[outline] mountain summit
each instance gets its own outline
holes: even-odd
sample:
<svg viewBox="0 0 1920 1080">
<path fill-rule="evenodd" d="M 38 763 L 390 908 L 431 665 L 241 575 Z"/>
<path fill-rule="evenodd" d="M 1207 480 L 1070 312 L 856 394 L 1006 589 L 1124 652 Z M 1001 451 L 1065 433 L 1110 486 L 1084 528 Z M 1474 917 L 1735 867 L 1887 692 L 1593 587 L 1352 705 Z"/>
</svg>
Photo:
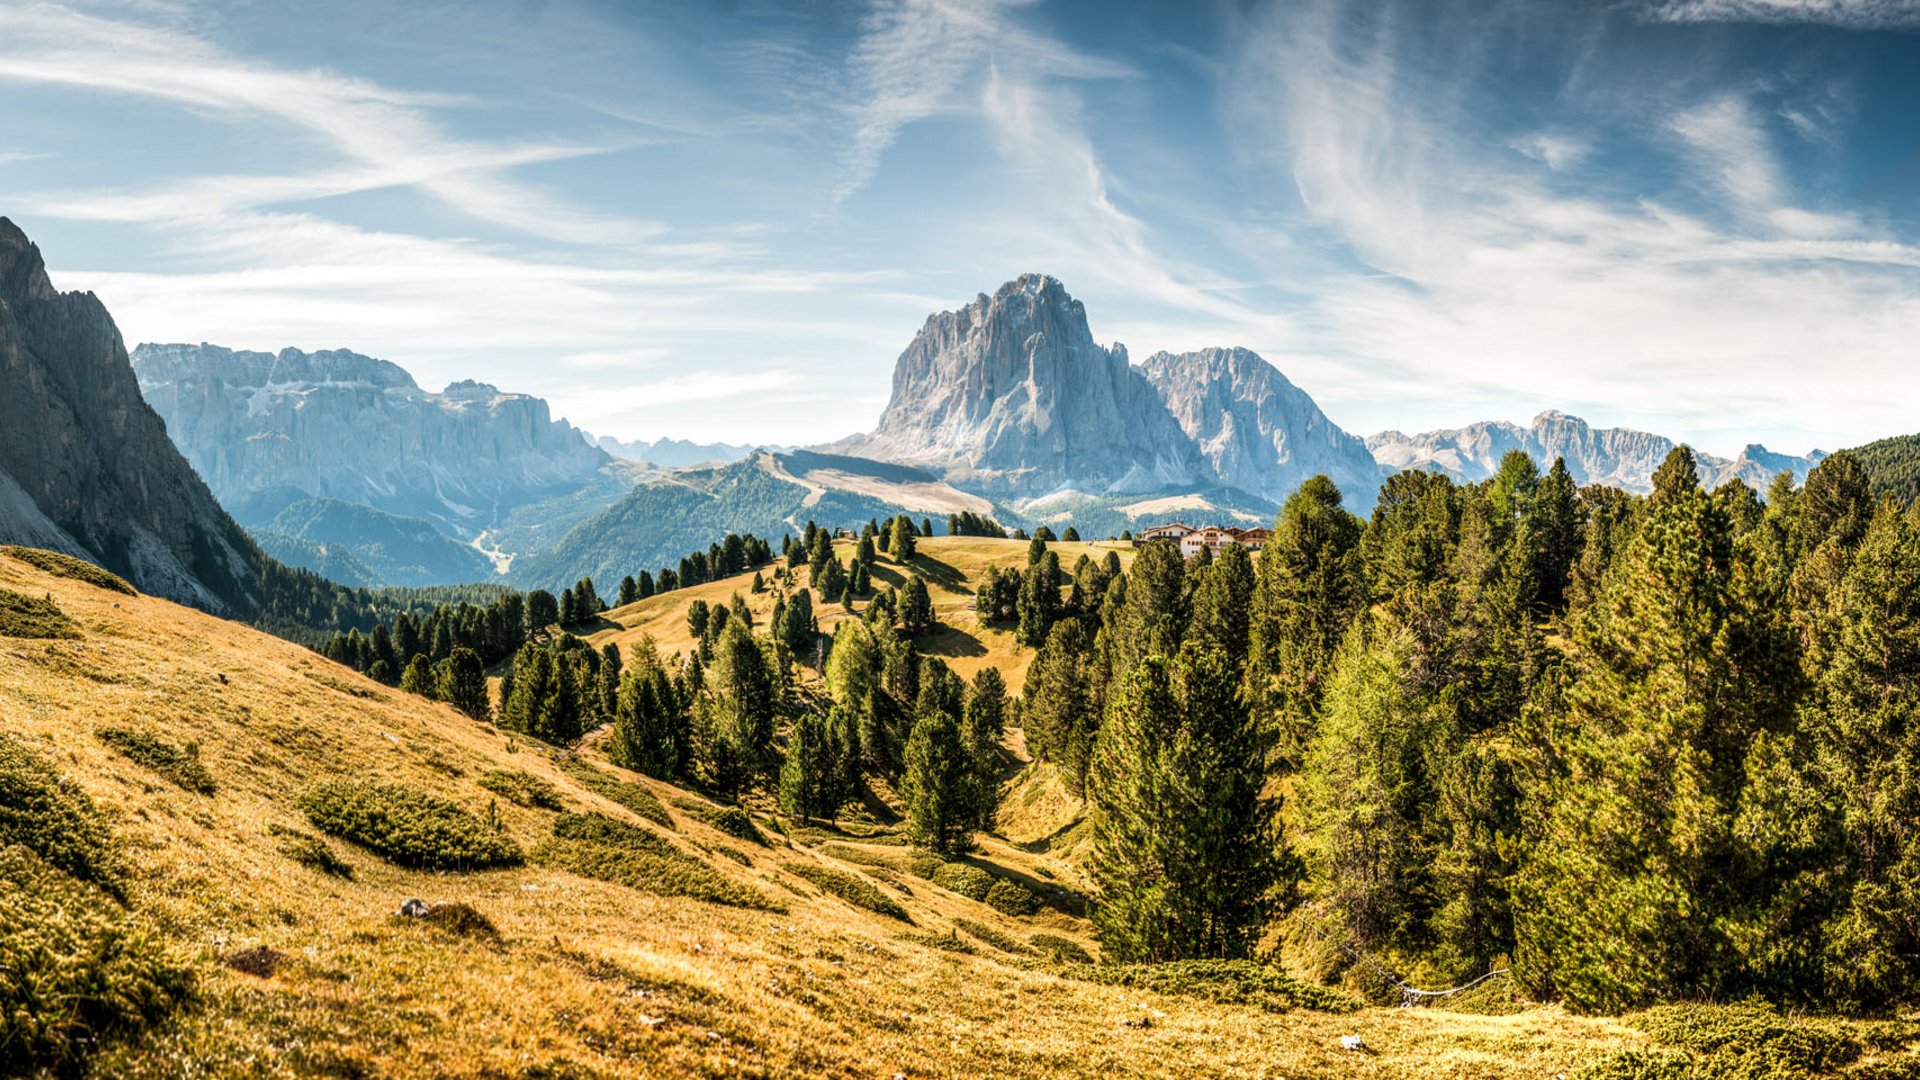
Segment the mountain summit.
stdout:
<svg viewBox="0 0 1920 1080">
<path fill-rule="evenodd" d="M 933 314 L 897 361 L 890 400 L 874 433 L 843 441 L 834 448 L 841 452 L 938 468 L 959 485 L 1008 496 L 1037 496 L 1069 488 L 1101 493 L 1124 493 L 1212 481 L 1211 469 L 1144 375 L 1130 365 L 1124 345 L 1100 346 L 1091 335 L 1083 305 L 1050 275 L 1026 274 L 960 309 Z"/>
</svg>

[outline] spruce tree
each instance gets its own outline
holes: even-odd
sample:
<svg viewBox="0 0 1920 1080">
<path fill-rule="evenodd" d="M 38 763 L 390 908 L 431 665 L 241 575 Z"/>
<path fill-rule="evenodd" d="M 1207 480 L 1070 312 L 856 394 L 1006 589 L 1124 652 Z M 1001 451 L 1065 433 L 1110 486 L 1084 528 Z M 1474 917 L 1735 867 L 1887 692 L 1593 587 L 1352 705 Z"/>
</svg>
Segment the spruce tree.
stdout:
<svg viewBox="0 0 1920 1080">
<path fill-rule="evenodd" d="M 438 688 L 429 659 L 423 654 L 416 654 L 409 662 L 402 675 L 400 682 L 400 689 L 408 693 L 430 698 L 436 697 Z"/>
<path fill-rule="evenodd" d="M 1058 557 L 1042 544 L 1040 557 L 1032 560 L 1021 582 L 1018 597 L 1018 621 L 1016 636 L 1021 643 L 1036 648 L 1045 641 L 1061 610 Z"/>
<path fill-rule="evenodd" d="M 559 607 L 555 597 L 547 591 L 536 589 L 525 595 L 525 629 L 527 637 L 559 622 L 560 616 Z"/>
<path fill-rule="evenodd" d="M 910 574 L 901 596 L 898 619 L 907 634 L 917 634 L 932 629 L 936 622 L 930 596 L 924 581 L 918 574 Z"/>
<path fill-rule="evenodd" d="M 1283 506 L 1258 561 L 1249 630 L 1248 685 L 1252 704 L 1273 726 L 1279 737 L 1278 752 L 1286 762 L 1299 763 L 1310 739 L 1327 670 L 1353 618 L 1365 601 L 1361 573 L 1361 523 L 1343 508 L 1340 491 L 1323 475 L 1306 481 Z"/>
<path fill-rule="evenodd" d="M 473 719 L 483 723 L 490 722 L 492 710 L 485 670 L 479 657 L 473 650 L 464 647 L 454 649 L 450 655 L 443 675 L 439 696 Z"/>
<path fill-rule="evenodd" d="M 912 843 L 940 854 L 949 854 L 967 847 L 972 823 L 969 802 L 970 773 L 955 721 L 946 711 L 933 710 L 917 717 L 905 749 L 901 793 L 906 805 L 907 832 Z"/>
<path fill-rule="evenodd" d="M 903 564 L 910 560 L 916 553 L 913 527 L 905 515 L 898 515 L 893 520 L 888 534 L 887 553 L 894 562 Z"/>
<path fill-rule="evenodd" d="M 1068 789 L 1077 796 L 1083 792 L 1099 721 L 1090 684 L 1091 643 L 1081 621 L 1069 619 L 1057 622 L 1031 664 L 1027 678 L 1023 716 L 1029 748 L 1040 758 L 1056 764 Z"/>
<path fill-rule="evenodd" d="M 971 773 L 969 784 L 969 817 L 974 828 L 984 831 L 991 830 L 997 811 L 1001 744 L 1006 728 L 1007 699 L 1004 680 L 996 668 L 986 666 L 977 674 L 967 698 L 960 734 L 963 752 Z"/>
<path fill-rule="evenodd" d="M 822 718 L 811 712 L 797 717 L 790 731 L 786 753 L 778 778 L 778 801 L 783 813 L 797 820 L 832 819 L 837 811 L 840 783 L 836 758 L 830 732 Z"/>
<path fill-rule="evenodd" d="M 638 584 L 635 578 L 631 575 L 626 575 L 619 584 L 618 606 L 624 607 L 635 602 L 640 598 Z"/>
<path fill-rule="evenodd" d="M 1102 726 L 1087 795 L 1093 834 L 1092 874 L 1098 887 L 1093 916 L 1106 957 L 1118 962 L 1153 962 L 1197 958 L 1240 958 L 1250 955 L 1272 907 L 1280 866 L 1275 854 L 1277 805 L 1264 794 L 1267 737 L 1239 695 L 1237 676 L 1219 650 L 1190 645 L 1170 664 L 1159 656 L 1147 656 L 1119 685 Z"/>
</svg>

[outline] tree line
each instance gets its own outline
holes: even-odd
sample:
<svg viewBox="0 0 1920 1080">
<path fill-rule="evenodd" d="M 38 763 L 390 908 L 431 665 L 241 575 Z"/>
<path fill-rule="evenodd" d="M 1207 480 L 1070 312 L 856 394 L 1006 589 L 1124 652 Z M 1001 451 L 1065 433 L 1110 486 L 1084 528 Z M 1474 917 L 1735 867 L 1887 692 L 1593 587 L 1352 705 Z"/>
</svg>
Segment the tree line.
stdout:
<svg viewBox="0 0 1920 1080">
<path fill-rule="evenodd" d="M 1784 474 L 1762 499 L 1740 482 L 1707 492 L 1685 447 L 1665 460 L 1645 498 L 1598 485 L 1579 488 L 1559 461 L 1544 476 L 1524 454 L 1509 454 L 1491 480 L 1467 485 L 1424 471 L 1390 477 L 1369 522 L 1353 517 L 1326 478 L 1312 479 L 1287 501 L 1257 562 L 1237 548 L 1184 563 L 1169 543 L 1146 544 L 1097 604 L 1056 615 L 1032 663 L 1021 712 L 1030 746 L 1086 797 L 1094 832 L 1095 920 L 1116 959 L 1251 955 L 1267 934 L 1327 979 L 1342 978 L 1364 953 L 1409 977 L 1445 983 L 1507 965 L 1527 995 L 1609 1012 L 1667 999 L 1760 995 L 1804 1004 L 1873 1011 L 1911 999 L 1920 973 L 1920 588 L 1920 517 L 1874 495 L 1860 464 L 1845 453 L 1826 459 L 1799 488 Z"/>
</svg>

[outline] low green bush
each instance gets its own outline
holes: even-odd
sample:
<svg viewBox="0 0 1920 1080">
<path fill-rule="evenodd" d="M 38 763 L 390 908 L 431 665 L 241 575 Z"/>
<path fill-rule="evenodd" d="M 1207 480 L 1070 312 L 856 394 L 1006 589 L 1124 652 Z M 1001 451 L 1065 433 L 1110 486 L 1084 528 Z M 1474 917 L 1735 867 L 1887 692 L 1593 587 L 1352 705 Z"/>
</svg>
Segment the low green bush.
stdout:
<svg viewBox="0 0 1920 1080">
<path fill-rule="evenodd" d="M 1346 994 L 1292 978 L 1277 969 L 1246 960 L 1189 960 L 1154 964 L 1127 964 L 1113 965 L 1063 964 L 1051 969 L 1063 977 L 1106 985 L 1139 989 L 1167 995 L 1192 997 L 1223 1004 L 1253 1006 L 1269 1012 L 1285 1012 L 1297 1007 L 1328 1012 L 1350 1012 L 1359 1009 L 1360 1003 Z"/>
<path fill-rule="evenodd" d="M 1904 1057 L 1872 1062 L 1849 1068 L 1867 1052 L 1899 1049 L 1915 1038 L 1913 1025 L 1851 1022 L 1828 1018 L 1783 1016 L 1770 1004 L 1756 1001 L 1725 1005 L 1676 1004 L 1653 1007 L 1627 1020 L 1650 1035 L 1656 1047 L 1619 1051 L 1593 1061 L 1574 1074 L 1580 1080 L 1812 1080 L 1819 1077 L 1844 1076 L 1852 1080 L 1891 1080 L 1920 1074 L 1912 1058 Z"/>
<path fill-rule="evenodd" d="M 216 791 L 216 785 L 199 757 L 197 744 L 189 743 L 182 747 L 165 742 L 148 732 L 118 726 L 102 728 L 96 733 L 101 742 L 177 786 L 194 793 L 210 795 Z"/>
<path fill-rule="evenodd" d="M 1082 946 L 1068 938 L 1052 934 L 1040 933 L 1031 936 L 1029 940 L 1033 948 L 1061 963 L 1091 965 L 1095 959 Z"/>
<path fill-rule="evenodd" d="M 131 1032 L 156 1022 L 193 996 L 192 969 L 171 954 L 154 932 L 113 899 L 73 877 L 20 844 L 0 847 L 0 1042 L 1 1072 L 45 1066 L 65 1071 L 105 1037 Z"/>
<path fill-rule="evenodd" d="M 984 896 L 985 903 L 1004 914 L 1016 917 L 1031 916 L 1038 913 L 1042 905 L 1039 897 L 1023 886 L 1006 879 L 995 879 Z"/>
<path fill-rule="evenodd" d="M 452 802 L 400 784 L 375 784 L 359 781 L 335 781 L 313 788 L 300 798 L 300 806 L 316 828 L 364 847 L 401 866 L 434 870 L 471 870 L 518 865 L 523 853 L 511 838 L 488 827 L 475 816 Z"/>
<path fill-rule="evenodd" d="M 995 878 L 984 870 L 966 863 L 950 862 L 943 864 L 933 871 L 929 879 L 936 885 L 975 901 L 986 901 L 990 891 L 995 883 Z"/>
<path fill-rule="evenodd" d="M 972 955 L 976 950 L 966 941 L 958 936 L 957 932 L 950 930 L 945 934 L 906 932 L 897 935 L 900 940 L 944 951 Z"/>
<path fill-rule="evenodd" d="M 911 923 L 912 919 L 904 908 L 874 885 L 864 879 L 811 863 L 790 863 L 783 868 L 851 904 L 892 918 Z"/>
<path fill-rule="evenodd" d="M 484 772 L 478 780 L 480 786 L 522 807 L 552 810 L 563 810 L 564 806 L 560 793 L 550 782 L 526 773 L 499 769 L 491 769 Z"/>
<path fill-rule="evenodd" d="M 963 918 L 955 918 L 954 923 L 957 928 L 972 937 L 1002 952 L 1015 955 L 1031 955 L 1035 952 L 1034 948 L 1021 942 L 1012 936 L 986 924 Z"/>
<path fill-rule="evenodd" d="M 896 855 L 878 853 L 840 843 L 824 844 L 820 849 L 820 853 L 838 860 L 864 866 L 897 869 L 899 859 Z"/>
<path fill-rule="evenodd" d="M 939 856 L 929 852 L 915 851 L 908 854 L 908 868 L 914 875 L 930 881 L 942 867 L 949 864 Z"/>
<path fill-rule="evenodd" d="M 88 795 L 55 772 L 39 755 L 11 736 L 0 732 L 0 847 L 11 845 L 24 847 L 58 870 L 82 882 L 96 885 L 117 898 L 122 898 L 127 870 L 117 844 Z"/>
<path fill-rule="evenodd" d="M 43 549 L 7 545 L 0 547 L 0 552 L 55 576 L 79 581 L 101 588 L 131 596 L 138 595 L 137 591 L 122 578 L 85 560 Z"/>
<path fill-rule="evenodd" d="M 80 637 L 79 628 L 48 598 L 35 598 L 6 589 L 0 589 L 0 636 L 28 639 L 63 639 Z"/>
<path fill-rule="evenodd" d="M 153 1024 L 193 995 L 193 974 L 123 902 L 128 870 L 115 840 L 92 801 L 24 743 L 0 733 L 0 1072 L 74 1071 L 81 1058 L 105 1039 Z"/>
<path fill-rule="evenodd" d="M 276 824 L 269 826 L 269 834 L 280 839 L 278 849 L 282 855 L 296 862 L 332 876 L 351 880 L 355 874 L 352 865 L 338 857 L 324 841 L 307 833 Z"/>
<path fill-rule="evenodd" d="M 661 896 L 682 896 L 723 905 L 784 913 L 785 907 L 754 888 L 728 879 L 703 861 L 679 851 L 671 842 L 640 827 L 597 814 L 564 814 L 554 820 L 554 839 L 534 850 L 534 862 Z"/>
<path fill-rule="evenodd" d="M 579 759 L 573 759 L 562 764 L 562 770 L 591 791 L 625 808 L 639 816 L 670 829 L 674 827 L 674 823 L 666 808 L 650 789 L 639 783 L 620 780 Z"/>
</svg>

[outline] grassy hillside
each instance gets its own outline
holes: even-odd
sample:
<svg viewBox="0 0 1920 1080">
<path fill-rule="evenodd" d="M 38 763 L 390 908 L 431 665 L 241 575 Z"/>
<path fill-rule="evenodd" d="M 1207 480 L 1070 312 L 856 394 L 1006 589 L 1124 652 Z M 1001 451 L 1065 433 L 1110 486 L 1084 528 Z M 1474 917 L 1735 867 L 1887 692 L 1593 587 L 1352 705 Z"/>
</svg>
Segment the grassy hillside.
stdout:
<svg viewBox="0 0 1920 1080">
<path fill-rule="evenodd" d="M 802 828 L 755 811 L 747 830 L 696 795 L 613 769 L 589 743 L 576 758 L 511 738 L 438 705 L 379 686 L 290 643 L 165 602 L 67 578 L 0 554 L 0 591 L 58 609 L 61 638 L 0 637 L 0 737 L 89 796 L 130 864 L 126 901 L 161 949 L 193 974 L 195 996 L 144 1033 L 109 1040 L 89 1061 L 96 1076 L 1102 1076 L 1556 1076 L 1608 1052 L 1651 1043 L 1635 1026 L 1540 1009 L 1499 1017 L 1436 1010 L 1348 1009 L 1313 988 L 1162 972 L 1152 987 L 1116 985 L 1142 973 L 1062 965 L 1049 950 L 1094 950 L 1071 888 L 1078 879 L 1048 823 L 1072 818 L 1042 769 L 1030 770 L 1012 793 L 1020 824 L 959 863 L 934 867 L 873 819 Z M 316 827 L 341 784 L 398 785 L 471 813 L 464 852 L 517 850 L 522 864 L 471 872 L 408 869 Z M 928 563 L 967 576 L 1018 545 L 959 540 L 927 543 Z M 967 896 L 995 877 L 1017 881 L 1049 901 L 1036 915 L 1014 917 Z M 670 616 L 678 595 L 615 612 L 627 635 Z M 426 919 L 394 914 L 410 898 L 443 905 Z M 19 811 L 19 792 L 0 783 L 0 810 Z M 1370 1050 L 1344 1051 L 1337 1040 L 1358 1033 Z M 0 812 L 0 855 L 17 819 Z M 629 882 L 615 885 L 561 868 L 571 866 Z M 0 959 L 20 941 L 0 926 Z M 45 624 L 0 620 L 5 635 Z M 955 616 L 956 593 L 940 592 L 944 615 Z"/>
<path fill-rule="evenodd" d="M 872 573 L 876 587 L 904 585 L 908 571 L 918 573 L 927 583 L 941 627 L 918 640 L 922 652 L 939 657 L 968 680 L 988 665 L 1001 669 L 1011 692 L 1019 692 L 1034 652 L 1017 644 L 1009 627 L 982 625 L 973 613 L 973 599 L 983 572 L 990 567 L 1025 570 L 1029 545 L 1027 541 L 971 537 L 931 537 L 916 541 L 917 554 L 906 567 L 882 556 Z M 751 592 L 752 572 L 660 595 L 608 612 L 600 628 L 588 638 L 597 647 L 612 642 L 625 647 L 649 634 L 664 652 L 688 652 L 694 647 L 685 614 L 693 600 L 724 604 L 736 591 L 746 599 L 760 627 L 771 617 L 776 594 L 771 590 L 757 595 Z M 1050 543 L 1068 573 L 1082 553 L 1101 560 L 1109 550 L 1119 551 L 1123 567 L 1131 564 L 1133 549 L 1127 544 L 1100 542 Z M 838 622 L 858 615 L 866 606 L 859 603 L 851 614 L 838 604 L 824 604 L 816 593 L 813 606 L 823 632 L 830 636 Z M 840 540 L 835 553 L 844 562 L 851 562 L 857 545 Z M 804 583 L 808 572 L 803 566 L 794 571 Z M 772 567 L 761 571 L 770 580 Z"/>
</svg>

